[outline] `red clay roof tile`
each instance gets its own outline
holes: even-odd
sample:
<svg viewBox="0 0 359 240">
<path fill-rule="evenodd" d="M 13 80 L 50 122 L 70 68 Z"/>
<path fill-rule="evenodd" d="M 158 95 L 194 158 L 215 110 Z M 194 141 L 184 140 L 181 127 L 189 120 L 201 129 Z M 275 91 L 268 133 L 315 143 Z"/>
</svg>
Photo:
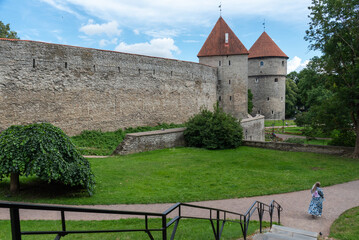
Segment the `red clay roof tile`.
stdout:
<svg viewBox="0 0 359 240">
<path fill-rule="evenodd" d="M 266 32 L 263 32 L 262 34 L 253 45 L 250 49 L 248 58 L 270 57 L 281 57 L 288 58 L 288 57 L 276 44 L 269 36 Z"/>
<path fill-rule="evenodd" d="M 211 56 L 234 55 L 238 55 L 249 54 L 249 52 L 223 19 L 224 18 L 220 17 L 211 32 L 201 49 L 197 56 L 200 57 Z M 225 42 L 225 34 L 228 33 L 228 43 Z"/>
</svg>

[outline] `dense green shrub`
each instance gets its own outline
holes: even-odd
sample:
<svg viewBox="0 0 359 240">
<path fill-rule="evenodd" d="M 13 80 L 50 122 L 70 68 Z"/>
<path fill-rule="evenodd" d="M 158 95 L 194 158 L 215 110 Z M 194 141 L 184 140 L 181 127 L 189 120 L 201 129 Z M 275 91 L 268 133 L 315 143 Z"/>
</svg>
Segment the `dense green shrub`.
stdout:
<svg viewBox="0 0 359 240">
<path fill-rule="evenodd" d="M 339 146 L 354 147 L 355 145 L 356 140 L 356 136 L 354 131 L 348 131 L 344 130 L 340 131 L 338 130 L 334 130 L 331 135 L 332 139 L 328 144 L 329 145 L 335 146 Z"/>
<path fill-rule="evenodd" d="M 242 144 L 243 135 L 243 131 L 239 121 L 230 115 L 225 113 L 222 109 L 216 106 L 213 112 L 203 108 L 201 109 L 200 113 L 190 118 L 186 125 L 187 128 L 184 132 L 185 140 L 188 146 L 195 147 L 211 149 L 221 149 L 236 148 Z"/>
<path fill-rule="evenodd" d="M 0 134 L 0 179 L 8 176 L 17 177 L 17 183 L 19 175 L 26 175 L 24 176 L 36 175 L 41 179 L 50 182 L 60 182 L 66 185 L 75 186 L 80 186 L 87 189 L 91 195 L 94 187 L 94 177 L 88 161 L 80 155 L 67 135 L 60 129 L 48 123 L 41 123 L 39 124 L 32 124 L 24 126 L 20 125 L 11 126 Z"/>
</svg>

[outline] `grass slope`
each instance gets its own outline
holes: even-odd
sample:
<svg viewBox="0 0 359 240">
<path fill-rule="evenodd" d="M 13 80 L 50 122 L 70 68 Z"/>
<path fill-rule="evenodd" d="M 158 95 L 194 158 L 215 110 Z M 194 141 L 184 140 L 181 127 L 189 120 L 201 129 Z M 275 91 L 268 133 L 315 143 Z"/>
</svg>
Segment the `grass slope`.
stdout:
<svg viewBox="0 0 359 240">
<path fill-rule="evenodd" d="M 353 208 L 346 211 L 340 215 L 338 219 L 335 220 L 330 229 L 330 237 L 343 240 L 357 240 L 359 237 L 359 206 L 354 208 Z"/>
<path fill-rule="evenodd" d="M 91 230 L 102 230 L 125 229 L 144 229 L 144 220 L 138 219 L 121 219 L 123 220 L 111 221 L 66 221 L 66 228 L 68 231 Z M 190 240 L 202 240 L 213 239 L 214 237 L 210 221 L 204 220 L 181 219 L 178 226 L 175 239 Z M 100 239 L 104 240 L 111 239 L 126 239 L 137 240 L 149 239 L 148 234 L 141 232 L 137 232 L 133 233 L 108 233 L 86 234 L 72 234 L 60 239 L 69 239 L 80 240 L 78 239 L 95 240 Z M 53 221 L 36 220 L 32 221 L 21 221 L 21 231 L 57 231 L 61 230 L 61 221 Z M 242 237 L 242 231 L 239 223 L 226 222 L 221 239 L 234 240 Z M 0 240 L 11 240 L 11 227 L 9 221 L 0 220 Z M 31 240 L 54 239 L 56 235 L 25 235 L 22 239 Z M 259 229 L 259 222 L 251 221 L 248 230 L 248 235 L 253 234 L 255 230 Z M 150 219 L 149 224 L 149 228 L 161 228 L 161 219 Z M 152 232 L 154 239 L 161 239 L 161 232 Z M 173 228 L 173 224 L 167 231 L 167 234 L 170 238 Z M 263 224 L 263 228 L 269 227 L 269 223 L 265 222 Z"/>
<path fill-rule="evenodd" d="M 141 153 L 124 156 L 89 160 L 96 178 L 96 186 L 95 193 L 91 198 L 75 189 L 71 190 L 57 185 L 49 185 L 30 179 L 21 178 L 22 189 L 20 195 L 9 197 L 9 178 L 0 183 L 0 200 L 69 204 L 95 204 L 168 203 L 237 198 L 288 192 L 309 189 L 315 181 L 320 181 L 325 186 L 336 184 L 359 179 L 359 161 L 354 159 L 310 153 L 288 152 L 246 147 L 241 147 L 230 150 L 210 150 L 191 148 L 175 148 Z"/>
</svg>

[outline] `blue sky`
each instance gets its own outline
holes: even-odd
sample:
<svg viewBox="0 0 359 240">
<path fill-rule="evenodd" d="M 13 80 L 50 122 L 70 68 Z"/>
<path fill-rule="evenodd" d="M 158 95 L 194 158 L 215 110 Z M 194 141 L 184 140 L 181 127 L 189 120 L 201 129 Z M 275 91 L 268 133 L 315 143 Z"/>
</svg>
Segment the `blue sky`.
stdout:
<svg viewBox="0 0 359 240">
<path fill-rule="evenodd" d="M 21 39 L 33 40 L 46 42 L 133 53 L 198 62 L 197 54 L 219 17 L 219 10 L 220 0 L 137 0 L 133 1 L 115 0 L 0 0 L 0 21 L 6 24 L 10 23 L 11 29 L 16 31 Z M 263 22 L 265 18 L 266 31 L 282 50 L 289 56 L 288 71 L 299 70 L 304 67 L 308 60 L 320 53 L 308 50 L 309 43 L 304 40 L 305 31 L 308 27 L 308 19 L 310 0 L 222 0 L 222 16 L 227 23 L 246 47 L 248 51 L 263 31 Z"/>
</svg>

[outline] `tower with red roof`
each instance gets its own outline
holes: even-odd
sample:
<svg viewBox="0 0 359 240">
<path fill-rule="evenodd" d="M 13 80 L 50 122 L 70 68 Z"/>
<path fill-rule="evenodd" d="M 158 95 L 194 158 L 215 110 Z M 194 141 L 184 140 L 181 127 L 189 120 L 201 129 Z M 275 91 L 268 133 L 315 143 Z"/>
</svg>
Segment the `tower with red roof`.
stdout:
<svg viewBox="0 0 359 240">
<path fill-rule="evenodd" d="M 248 63 L 248 88 L 253 92 L 253 109 L 252 114 L 259 114 L 264 115 L 266 119 L 273 119 L 280 120 L 285 119 L 285 85 L 287 70 L 287 61 L 288 57 L 276 44 L 265 31 L 264 31 L 258 39 L 249 50 Z"/>
<path fill-rule="evenodd" d="M 247 96 L 248 86 L 248 56 L 249 52 L 227 24 L 222 17 L 220 17 L 211 32 L 198 54 L 199 62 L 203 64 L 209 65 L 218 69 L 217 98 L 220 106 L 228 113 L 239 119 L 247 118 L 248 112 L 248 100 Z"/>
</svg>

